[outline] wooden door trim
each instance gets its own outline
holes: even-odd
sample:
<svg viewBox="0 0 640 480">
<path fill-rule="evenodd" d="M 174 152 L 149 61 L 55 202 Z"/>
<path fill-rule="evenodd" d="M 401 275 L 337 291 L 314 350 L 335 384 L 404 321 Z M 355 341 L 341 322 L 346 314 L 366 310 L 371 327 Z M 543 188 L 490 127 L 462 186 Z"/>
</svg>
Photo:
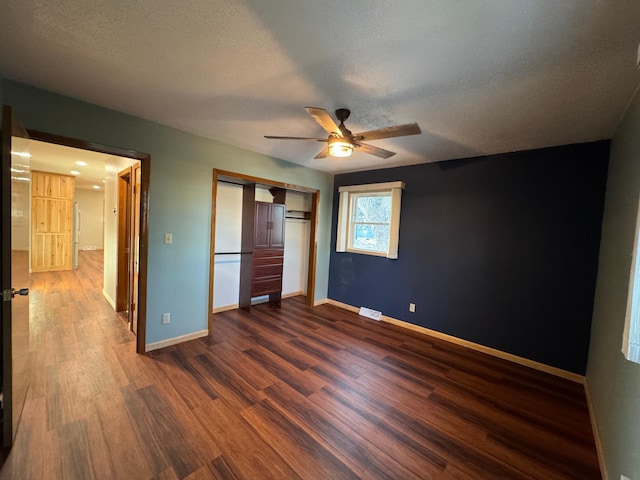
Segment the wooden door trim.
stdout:
<svg viewBox="0 0 640 480">
<path fill-rule="evenodd" d="M 213 169 L 211 226 L 210 247 L 209 292 L 208 327 L 208 332 L 212 333 L 213 321 L 213 308 L 215 245 L 216 200 L 218 180 L 241 185 L 255 184 L 267 187 L 271 187 L 311 194 L 311 207 L 308 264 L 307 277 L 307 287 L 306 304 L 313 307 L 315 302 L 316 267 L 317 261 L 317 229 L 320 195 L 320 190 L 308 187 L 271 180 L 215 168 Z"/>
<path fill-rule="evenodd" d="M 141 164 L 140 212 L 139 279 L 138 320 L 138 332 L 136 340 L 136 352 L 141 354 L 146 352 L 146 315 L 147 293 L 148 247 L 149 199 L 149 191 L 151 160 L 151 156 L 146 153 L 101 144 L 39 131 L 26 129 L 31 138 L 40 141 L 102 153 L 139 160 Z"/>
<path fill-rule="evenodd" d="M 131 193 L 132 171 L 131 167 L 127 167 L 118 173 L 118 200 L 117 235 L 118 239 L 117 254 L 117 262 L 116 301 L 116 311 L 121 312 L 126 310 L 130 310 L 129 305 L 131 301 L 129 292 L 130 288 L 130 277 L 131 263 L 130 259 L 131 217 Z M 122 184 L 126 182 L 126 187 Z"/>
<path fill-rule="evenodd" d="M 131 314 L 131 322 L 130 329 L 137 335 L 138 318 L 137 301 L 139 287 L 138 280 L 139 280 L 137 270 L 139 263 L 139 242 L 140 220 L 140 205 L 139 196 L 141 173 L 141 169 L 140 162 L 136 162 L 131 167 L 131 194 L 132 192 L 130 213 L 131 217 L 130 228 L 132 229 L 130 233 L 130 242 L 131 260 L 130 265 L 131 269 L 130 276 L 130 289 L 133 302 L 130 306 Z"/>
</svg>

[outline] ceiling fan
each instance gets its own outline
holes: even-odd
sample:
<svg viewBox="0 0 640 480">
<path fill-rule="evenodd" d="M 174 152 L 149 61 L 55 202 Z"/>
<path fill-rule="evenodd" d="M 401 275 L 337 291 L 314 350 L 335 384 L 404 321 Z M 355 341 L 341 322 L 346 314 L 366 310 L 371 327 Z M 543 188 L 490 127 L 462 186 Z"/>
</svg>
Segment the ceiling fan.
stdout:
<svg viewBox="0 0 640 480">
<path fill-rule="evenodd" d="M 340 123 L 338 126 L 326 110 L 313 107 L 304 108 L 329 135 L 325 138 L 278 136 L 264 135 L 268 139 L 295 140 L 309 140 L 328 143 L 326 147 L 313 158 L 317 159 L 329 156 L 338 157 L 348 157 L 356 150 L 385 159 L 389 158 L 396 153 L 361 142 L 388 138 L 420 134 L 421 130 L 417 123 L 406 124 L 357 133 L 353 133 L 343 124 L 350 116 L 350 110 L 342 108 L 336 110 L 335 114 Z"/>
</svg>

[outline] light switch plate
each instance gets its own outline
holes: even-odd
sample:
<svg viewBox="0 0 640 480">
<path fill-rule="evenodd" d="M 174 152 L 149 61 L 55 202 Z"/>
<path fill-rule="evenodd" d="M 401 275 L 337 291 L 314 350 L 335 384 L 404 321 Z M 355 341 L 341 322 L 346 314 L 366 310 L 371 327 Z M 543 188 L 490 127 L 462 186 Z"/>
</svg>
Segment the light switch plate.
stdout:
<svg viewBox="0 0 640 480">
<path fill-rule="evenodd" d="M 164 244 L 172 244 L 172 234 L 170 233 L 165 233 L 164 236 Z"/>
</svg>

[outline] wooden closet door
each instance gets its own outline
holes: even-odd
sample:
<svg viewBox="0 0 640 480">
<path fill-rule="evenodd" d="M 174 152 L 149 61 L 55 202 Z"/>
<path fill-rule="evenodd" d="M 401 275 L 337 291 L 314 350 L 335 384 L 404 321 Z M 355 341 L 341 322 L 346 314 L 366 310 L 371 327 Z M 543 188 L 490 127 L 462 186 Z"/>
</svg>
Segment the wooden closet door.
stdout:
<svg viewBox="0 0 640 480">
<path fill-rule="evenodd" d="M 263 202 L 255 202 L 254 238 L 253 247 L 254 249 L 265 248 L 270 248 L 271 240 L 271 231 L 270 226 L 271 208 L 272 204 Z"/>
<path fill-rule="evenodd" d="M 73 217 L 73 204 L 75 188 L 75 179 L 71 176 L 32 171 L 32 204 L 31 227 L 32 246 L 31 255 L 31 268 L 33 272 L 64 270 L 72 270 L 72 239 Z"/>
<path fill-rule="evenodd" d="M 270 248 L 279 248 L 284 249 L 284 244 L 285 236 L 284 238 L 285 216 L 285 205 L 277 204 L 271 204 L 270 227 Z"/>
</svg>

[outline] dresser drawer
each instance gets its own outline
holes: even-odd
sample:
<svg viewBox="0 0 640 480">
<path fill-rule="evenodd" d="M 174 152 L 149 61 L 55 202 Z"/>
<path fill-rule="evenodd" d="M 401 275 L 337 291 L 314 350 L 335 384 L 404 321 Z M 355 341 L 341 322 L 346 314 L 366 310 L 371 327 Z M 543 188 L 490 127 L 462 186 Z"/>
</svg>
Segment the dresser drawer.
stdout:
<svg viewBox="0 0 640 480">
<path fill-rule="evenodd" d="M 283 271 L 283 267 L 282 264 L 278 264 L 274 265 L 253 265 L 253 281 L 259 280 L 266 277 L 281 276 Z"/>
<path fill-rule="evenodd" d="M 267 279 L 255 280 L 252 284 L 252 296 L 258 296 L 281 291 L 282 287 L 282 279 L 281 275 L 276 277 L 268 278 Z"/>
<path fill-rule="evenodd" d="M 259 258 L 272 257 L 284 257 L 284 249 L 280 249 L 258 248 L 254 248 L 253 253 L 255 259 Z"/>
<path fill-rule="evenodd" d="M 254 255 L 253 262 L 254 269 L 257 266 L 266 266 L 273 265 L 280 266 L 282 269 L 284 257 L 272 257 L 256 258 Z"/>
</svg>

